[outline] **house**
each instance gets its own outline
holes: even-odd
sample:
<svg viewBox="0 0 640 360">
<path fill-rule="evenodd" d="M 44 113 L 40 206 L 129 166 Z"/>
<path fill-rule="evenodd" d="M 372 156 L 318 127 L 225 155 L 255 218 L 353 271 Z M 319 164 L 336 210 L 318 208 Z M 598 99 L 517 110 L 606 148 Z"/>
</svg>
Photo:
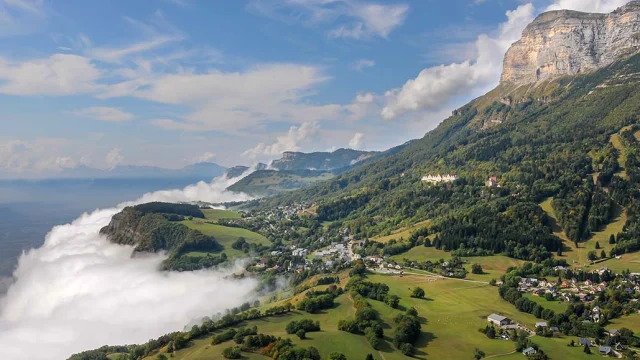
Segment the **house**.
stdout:
<svg viewBox="0 0 640 360">
<path fill-rule="evenodd" d="M 608 355 L 610 354 L 612 350 L 610 346 L 599 346 L 599 350 L 600 354 L 604 355 Z"/>
<path fill-rule="evenodd" d="M 537 352 L 537 350 L 532 347 L 531 347 L 524 349 L 522 352 L 522 354 L 526 356 L 535 355 Z"/>
<path fill-rule="evenodd" d="M 511 320 L 503 316 L 496 314 L 492 314 L 487 317 L 488 321 L 500 327 L 511 323 Z"/>
<path fill-rule="evenodd" d="M 499 187 L 499 183 L 497 182 L 497 178 L 494 176 L 491 177 L 490 176 L 486 182 L 485 181 L 485 186 L 488 187 Z"/>
<path fill-rule="evenodd" d="M 540 327 L 543 328 L 549 327 L 548 326 L 547 322 L 536 322 L 535 327 L 536 328 Z"/>
<path fill-rule="evenodd" d="M 581 346 L 582 346 L 586 345 L 590 347 L 591 345 L 592 347 L 592 342 L 586 338 L 580 338 L 579 342 Z"/>
<path fill-rule="evenodd" d="M 559 332 L 559 328 L 555 326 L 548 328 L 551 330 L 549 331 L 555 332 Z"/>
<path fill-rule="evenodd" d="M 620 335 L 620 332 L 616 329 L 610 329 L 609 331 L 609 335 L 612 337 L 616 337 L 616 336 Z"/>
</svg>

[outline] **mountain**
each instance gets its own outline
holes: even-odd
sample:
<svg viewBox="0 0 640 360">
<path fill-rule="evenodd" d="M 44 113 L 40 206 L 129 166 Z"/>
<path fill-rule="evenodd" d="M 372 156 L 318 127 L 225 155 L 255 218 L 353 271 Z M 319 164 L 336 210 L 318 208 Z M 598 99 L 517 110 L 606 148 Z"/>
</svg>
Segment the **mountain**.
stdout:
<svg viewBox="0 0 640 360">
<path fill-rule="evenodd" d="M 222 175 L 226 169 L 218 164 L 206 162 L 191 165 L 178 169 L 170 169 L 148 166 L 136 166 L 132 165 L 118 166 L 108 170 L 98 169 L 82 165 L 72 169 L 68 169 L 61 173 L 57 178 L 68 179 L 116 179 L 173 178 L 192 178 L 204 180 L 209 180 L 215 177 Z"/>
<path fill-rule="evenodd" d="M 272 196 L 287 191 L 301 189 L 331 178 L 348 170 L 391 156 L 410 144 L 411 142 L 406 143 L 383 152 L 367 152 L 348 149 L 340 149 L 330 153 L 326 152 L 305 153 L 295 152 L 285 152 L 282 158 L 272 162 L 270 166 L 280 170 L 260 168 L 229 187 L 228 190 L 250 194 L 256 196 Z M 228 174 L 241 174 L 249 167 L 237 166 L 228 170 Z"/>
<path fill-rule="evenodd" d="M 609 14 L 595 14 L 564 10 L 547 12 L 540 15 L 525 28 L 521 39 L 512 45 L 504 59 L 502 82 L 511 82 L 519 85 L 554 79 L 562 76 L 586 73 L 608 65 L 621 58 L 637 52 L 640 48 L 640 1 L 633 1 Z"/>
<path fill-rule="evenodd" d="M 250 167 L 241 165 L 238 165 L 233 167 L 229 168 L 225 171 L 225 174 L 229 179 L 237 177 L 241 175 L 250 169 Z M 256 166 L 256 171 L 258 171 L 263 170 L 267 168 L 267 165 L 263 163 L 258 163 Z"/>
<path fill-rule="evenodd" d="M 272 167 L 279 170 L 299 170 L 303 169 L 318 170 L 331 170 L 348 167 L 371 157 L 379 152 L 370 152 L 347 149 L 339 149 L 333 152 L 315 152 L 311 153 L 293 152 L 284 152 L 282 159 L 274 160 L 271 164 Z"/>
<path fill-rule="evenodd" d="M 638 187 L 640 182 L 640 56 L 624 50 L 613 60 L 602 61 L 575 74 L 570 73 L 536 77 L 537 69 L 531 67 L 515 72 L 507 67 L 501 83 L 493 90 L 456 110 L 434 130 L 392 155 L 349 170 L 331 179 L 300 190 L 282 194 L 256 203 L 260 208 L 302 201 L 314 202 L 319 221 L 339 221 L 359 236 L 370 237 L 430 219 L 431 231 L 438 233 L 441 246 L 446 249 L 495 253 L 504 252 L 510 256 L 530 260 L 539 260 L 560 249 L 557 241 L 547 235 L 552 233 L 552 214 L 568 240 L 577 243 L 588 241 L 594 233 L 608 225 L 614 212 L 624 212 L 628 220 L 619 235 L 623 240 L 613 251 L 621 253 L 640 249 L 640 207 Z M 586 18 L 616 18 L 618 22 L 626 21 L 626 27 L 636 30 L 638 2 L 634 2 L 606 16 L 569 12 L 543 14 L 523 32 L 523 39 L 529 37 L 533 28 L 543 34 L 557 34 L 566 30 L 564 23 L 578 23 Z M 433 185 L 420 180 L 428 174 L 453 174 L 459 176 L 456 182 Z M 566 60 L 578 64 L 582 42 L 571 42 L 566 45 Z M 616 42 L 617 49 L 634 49 L 638 36 L 627 36 Z M 553 52 L 545 47 L 522 53 L 522 59 L 535 59 L 537 54 Z M 545 199 L 551 202 L 553 213 L 544 212 L 540 205 Z M 522 49 L 522 40 L 513 45 L 505 58 Z M 488 177 L 496 177 L 494 183 L 500 187 L 485 187 Z M 543 42 L 548 47 L 556 46 L 554 41 Z M 563 22 L 544 19 L 563 18 Z"/>
<path fill-rule="evenodd" d="M 256 196 L 270 196 L 275 195 L 284 191 L 289 191 L 306 187 L 318 182 L 332 178 L 335 175 L 330 171 L 323 171 L 300 169 L 302 170 L 258 170 L 246 176 L 226 189 L 236 192 L 241 192 Z"/>
</svg>

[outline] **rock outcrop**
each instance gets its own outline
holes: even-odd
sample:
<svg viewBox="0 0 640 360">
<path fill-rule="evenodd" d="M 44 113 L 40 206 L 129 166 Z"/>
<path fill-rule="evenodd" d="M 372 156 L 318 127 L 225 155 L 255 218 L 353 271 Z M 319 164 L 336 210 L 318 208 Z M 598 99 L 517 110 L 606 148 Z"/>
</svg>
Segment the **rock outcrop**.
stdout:
<svg viewBox="0 0 640 360">
<path fill-rule="evenodd" d="M 619 59 L 640 51 L 640 1 L 635 0 L 609 14 L 595 14 L 564 10 L 547 12 L 540 15 L 524 29 L 521 39 L 512 45 L 505 56 L 501 81 L 519 85 L 528 84 L 564 76 L 590 72 L 610 64 Z"/>
</svg>

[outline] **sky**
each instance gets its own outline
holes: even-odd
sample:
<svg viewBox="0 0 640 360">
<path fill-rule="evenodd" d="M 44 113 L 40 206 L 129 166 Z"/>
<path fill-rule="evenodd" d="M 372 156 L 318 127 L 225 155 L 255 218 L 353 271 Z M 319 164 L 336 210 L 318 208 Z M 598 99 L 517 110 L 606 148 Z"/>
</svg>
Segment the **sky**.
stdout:
<svg viewBox="0 0 640 360">
<path fill-rule="evenodd" d="M 536 15 L 546 10 L 567 9 L 608 13 L 628 1 L 624 0 L 288 0 L 207 1 L 187 0 L 94 1 L 72 0 L 0 0 L 0 177 L 54 177 L 65 169 L 86 166 L 108 169 L 120 165 L 143 165 L 178 168 L 205 160 L 228 166 L 278 159 L 283 151 L 329 151 L 345 147 L 367 150 L 383 150 L 424 135 L 458 107 L 498 85 L 504 53 Z"/>
</svg>

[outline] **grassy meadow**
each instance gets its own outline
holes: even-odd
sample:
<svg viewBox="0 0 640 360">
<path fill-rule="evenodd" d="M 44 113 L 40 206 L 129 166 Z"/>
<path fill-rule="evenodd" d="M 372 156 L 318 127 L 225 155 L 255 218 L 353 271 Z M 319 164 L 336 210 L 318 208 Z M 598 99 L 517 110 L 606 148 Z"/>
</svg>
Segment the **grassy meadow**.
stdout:
<svg viewBox="0 0 640 360">
<path fill-rule="evenodd" d="M 565 258 L 569 264 L 578 267 L 589 267 L 602 266 L 598 264 L 591 266 L 588 257 L 588 253 L 595 250 L 599 257 L 601 251 L 604 249 L 608 254 L 614 245 L 609 245 L 609 237 L 623 231 L 622 230 L 627 218 L 626 211 L 619 206 L 616 205 L 611 221 L 601 230 L 593 233 L 591 237 L 585 242 L 581 242 L 577 249 L 574 242 L 569 240 L 557 222 L 557 218 L 552 207 L 552 198 L 548 198 L 540 204 L 541 208 L 545 211 L 552 221 L 552 228 L 554 234 L 564 241 L 565 247 L 562 258 Z M 596 242 L 600 244 L 600 249 L 595 249 Z"/>
<path fill-rule="evenodd" d="M 266 245 L 270 244 L 269 240 L 262 235 L 246 229 L 224 226 L 194 218 L 193 220 L 185 220 L 181 222 L 190 228 L 200 231 L 205 234 L 214 236 L 219 243 L 224 247 L 225 254 L 230 258 L 243 256 L 245 255 L 242 251 L 234 249 L 231 246 L 236 239 L 240 237 L 244 237 L 248 243 L 256 243 Z M 218 219 L 223 218 L 219 216 L 231 216 L 220 212 L 225 210 L 219 210 L 213 213 L 207 210 L 204 216 L 217 216 Z M 186 255 L 195 256 L 204 256 L 207 252 L 191 252 Z M 226 213 L 237 214 L 229 211 L 225 211 Z"/>
</svg>

